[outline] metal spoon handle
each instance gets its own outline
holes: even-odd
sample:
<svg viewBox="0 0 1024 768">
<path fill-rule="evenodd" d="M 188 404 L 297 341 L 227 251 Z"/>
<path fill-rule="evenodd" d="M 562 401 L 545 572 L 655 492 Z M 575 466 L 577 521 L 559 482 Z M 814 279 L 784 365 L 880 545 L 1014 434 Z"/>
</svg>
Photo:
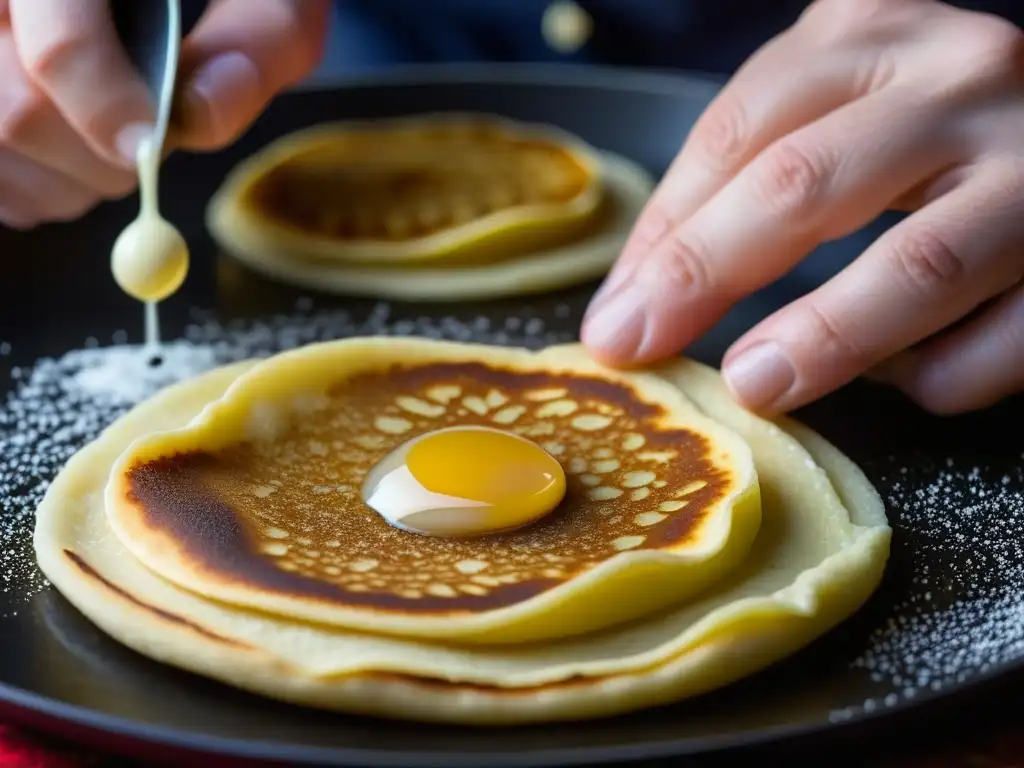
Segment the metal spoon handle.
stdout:
<svg viewBox="0 0 1024 768">
<path fill-rule="evenodd" d="M 111 0 L 111 12 L 119 37 L 129 57 L 144 79 L 154 99 L 156 112 L 152 145 L 155 151 L 162 154 L 173 105 L 182 34 L 181 0 Z"/>
<path fill-rule="evenodd" d="M 170 120 L 174 100 L 181 41 L 181 13 L 180 0 L 166 0 L 168 21 L 166 35 L 166 50 L 165 63 L 159 91 L 154 141 L 156 151 L 162 152 Z"/>
</svg>

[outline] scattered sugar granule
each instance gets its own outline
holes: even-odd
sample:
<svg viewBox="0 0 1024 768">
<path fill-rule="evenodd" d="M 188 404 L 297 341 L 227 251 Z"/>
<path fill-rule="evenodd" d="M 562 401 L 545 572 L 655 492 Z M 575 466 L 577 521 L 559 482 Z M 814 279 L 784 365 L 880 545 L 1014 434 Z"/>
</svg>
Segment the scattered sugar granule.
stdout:
<svg viewBox="0 0 1024 768">
<path fill-rule="evenodd" d="M 895 534 L 912 536 L 915 544 L 909 556 L 910 580 L 903 603 L 893 607 L 887 620 L 872 633 L 868 646 L 851 665 L 892 691 L 872 705 L 889 706 L 956 685 L 1024 655 L 1024 490 L 1024 468 L 1019 468 L 1015 475 L 986 471 L 979 467 L 960 468 L 949 458 L 941 469 L 936 467 L 927 486 L 913 485 L 902 471 L 883 480 Z M 833 719 L 844 720 L 843 713 L 836 712 Z"/>
<path fill-rule="evenodd" d="M 30 598 L 45 586 L 30 550 L 34 511 L 49 483 L 69 457 L 121 414 L 162 387 L 224 363 L 260 357 L 313 342 L 358 335 L 414 336 L 538 347 L 571 340 L 575 334 L 551 331 L 530 307 L 498 322 L 485 317 L 394 317 L 388 304 L 378 304 L 360 318 L 342 310 L 314 311 L 311 299 L 300 299 L 295 312 L 253 321 L 218 322 L 211 314 L 197 313 L 181 339 L 163 345 L 160 365 L 151 365 L 149 350 L 126 345 L 127 333 L 114 333 L 110 347 L 90 336 L 79 349 L 11 371 L 11 389 L 0 409 L 0 589 L 8 593 L 8 603 Z M 914 482 L 906 469 L 894 465 L 879 481 L 897 533 L 911 534 L 918 545 L 909 556 L 910 584 L 902 586 L 906 597 L 877 628 L 851 666 L 884 689 L 880 696 L 830 714 L 835 722 L 897 704 L 949 686 L 1024 654 L 1024 469 L 990 474 L 978 467 L 961 468 L 951 459 L 912 475 L 932 478 L 927 485 Z M 565 304 L 554 310 L 557 318 L 571 316 L 571 309 Z M 10 354 L 9 345 L 0 346 L 0 355 Z"/>
<path fill-rule="evenodd" d="M 8 595 L 8 603 L 26 601 L 47 585 L 37 568 L 31 545 L 35 511 L 48 486 L 64 463 L 116 418 L 163 387 L 194 376 L 217 365 L 261 357 L 309 343 L 358 335 L 413 335 L 432 338 L 538 347 L 570 341 L 575 334 L 551 330 L 531 311 L 517 316 L 518 323 L 506 322 L 503 330 L 495 331 L 486 317 L 394 319 L 389 304 L 379 302 L 360 318 L 342 310 L 314 311 L 312 299 L 299 299 L 295 312 L 253 321 L 235 320 L 222 324 L 210 314 L 198 312 L 182 338 L 163 344 L 155 361 L 152 349 L 128 344 L 125 330 L 112 334 L 113 346 L 102 346 L 94 336 L 83 340 L 83 347 L 56 358 L 42 358 L 30 366 L 11 369 L 11 389 L 0 407 L 0 590 Z M 10 344 L 0 341 L 0 356 L 9 354 Z"/>
</svg>

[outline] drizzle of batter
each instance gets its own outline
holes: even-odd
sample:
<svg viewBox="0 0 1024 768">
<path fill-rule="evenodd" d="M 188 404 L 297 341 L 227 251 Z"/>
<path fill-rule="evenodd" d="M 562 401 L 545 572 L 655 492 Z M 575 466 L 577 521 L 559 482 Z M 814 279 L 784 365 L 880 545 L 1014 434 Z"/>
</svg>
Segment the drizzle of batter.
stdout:
<svg viewBox="0 0 1024 768">
<path fill-rule="evenodd" d="M 189 269 L 189 254 L 187 244 L 179 231 L 160 214 L 158 196 L 159 173 L 164 141 L 167 131 L 176 82 L 181 39 L 181 21 L 179 3 L 168 2 L 166 63 L 159 89 L 159 100 L 155 124 L 151 134 L 139 142 L 136 151 L 136 164 L 139 180 L 140 210 L 136 219 L 127 226 L 114 243 L 111 258 L 111 268 L 115 280 L 124 292 L 147 305 L 144 319 L 146 344 L 153 360 L 159 357 L 159 328 L 157 303 L 171 296 L 183 283 Z"/>
<path fill-rule="evenodd" d="M 127 226 L 115 242 L 112 253 L 111 266 L 114 278 L 125 293 L 151 306 L 146 315 L 146 340 L 149 345 L 159 344 L 159 335 L 155 304 L 169 297 L 181 286 L 188 272 L 189 262 L 188 247 L 179 231 L 160 214 L 158 200 L 159 157 L 151 140 L 145 139 L 140 142 L 137 157 L 141 206 L 138 217 Z"/>
</svg>

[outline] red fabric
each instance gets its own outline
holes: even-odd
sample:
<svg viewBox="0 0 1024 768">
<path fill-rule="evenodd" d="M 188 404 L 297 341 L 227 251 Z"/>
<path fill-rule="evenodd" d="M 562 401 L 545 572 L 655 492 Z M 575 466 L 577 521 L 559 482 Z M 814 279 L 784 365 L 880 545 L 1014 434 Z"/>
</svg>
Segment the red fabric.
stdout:
<svg viewBox="0 0 1024 768">
<path fill-rule="evenodd" d="M 90 757 L 83 753 L 46 744 L 36 737 L 10 726 L 0 725 L 0 768 L 83 768 L 96 765 L 99 760 L 95 757 Z"/>
<path fill-rule="evenodd" d="M 1012 731 L 980 738 L 974 743 L 953 748 L 948 747 L 928 750 L 918 758 L 905 758 L 887 761 L 870 761 L 871 765 L 883 765 L 889 768 L 1024 768 L 1024 730 L 1014 728 Z M 0 725 L 0 768 L 100 768 L 103 758 L 85 750 L 67 746 L 55 746 L 47 738 L 4 725 Z"/>
</svg>

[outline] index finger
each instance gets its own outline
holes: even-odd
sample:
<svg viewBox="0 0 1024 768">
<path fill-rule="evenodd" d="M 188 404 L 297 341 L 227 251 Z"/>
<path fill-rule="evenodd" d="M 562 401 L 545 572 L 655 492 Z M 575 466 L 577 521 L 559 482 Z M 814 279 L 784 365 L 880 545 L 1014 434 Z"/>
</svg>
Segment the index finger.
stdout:
<svg viewBox="0 0 1024 768">
<path fill-rule="evenodd" d="M 217 0 L 209 5 L 203 17 L 183 44 L 179 71 L 184 98 L 174 128 L 174 145 L 190 149 L 210 150 L 228 144 L 244 131 L 278 92 L 297 82 L 311 71 L 320 60 L 326 35 L 329 4 L 326 0 Z"/>
<path fill-rule="evenodd" d="M 15 44 L 26 72 L 39 88 L 44 91 L 67 121 L 100 155 L 117 164 L 133 166 L 136 146 L 153 121 L 153 107 L 145 85 L 120 43 L 106 0 L 10 0 L 10 15 Z"/>
<path fill-rule="evenodd" d="M 788 31 L 769 42 L 746 62 L 701 114 L 681 149 L 642 212 L 619 259 L 601 291 L 601 299 L 624 282 L 654 248 L 716 194 L 752 160 L 775 141 L 880 88 L 889 78 L 884 57 L 854 61 L 845 55 L 806 64 L 807 55 L 796 37 Z M 871 71 L 870 77 L 858 73 Z"/>
</svg>

